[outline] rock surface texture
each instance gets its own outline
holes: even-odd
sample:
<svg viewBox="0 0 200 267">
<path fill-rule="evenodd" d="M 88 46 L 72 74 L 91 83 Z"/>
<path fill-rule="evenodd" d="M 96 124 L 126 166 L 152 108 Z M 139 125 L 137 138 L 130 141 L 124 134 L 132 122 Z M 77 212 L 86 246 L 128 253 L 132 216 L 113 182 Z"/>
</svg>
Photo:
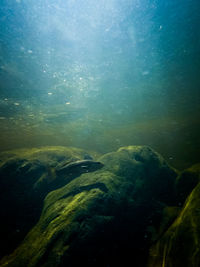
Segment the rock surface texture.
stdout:
<svg viewBox="0 0 200 267">
<path fill-rule="evenodd" d="M 172 223 L 155 244 L 151 247 L 149 260 L 148 267 L 194 267 L 200 267 L 200 182 L 200 164 L 197 164 L 186 170 L 181 173 L 178 177 L 176 183 L 175 193 L 175 197 L 178 206 L 181 206 L 177 215 Z"/>
<path fill-rule="evenodd" d="M 46 147 L 5 152 L 0 154 L 0 198 L 1 220 L 0 235 L 1 233 L 0 248 L 1 258 L 0 266 L 19 267 L 83 266 L 110 267 L 124 266 L 151 267 L 200 267 L 200 164 L 196 164 L 190 168 L 179 173 L 169 166 L 161 156 L 150 148 L 145 146 L 129 146 L 120 148 L 117 152 L 108 153 L 98 158 L 94 157 L 85 151 L 76 148 L 62 147 Z"/>
<path fill-rule="evenodd" d="M 66 180 L 81 174 L 81 172 L 90 171 L 88 168 L 74 172 L 72 170 L 67 176 L 56 175 L 56 169 L 59 169 L 63 165 L 82 160 L 89 157 L 89 156 L 86 152 L 76 148 L 56 147 L 42 147 L 44 148 L 22 149 L 0 153 L 0 209 L 1 213 L 0 242 L 0 257 L 12 251 L 20 241 L 24 238 L 27 233 L 37 222 L 40 216 L 45 196 L 51 191 L 60 187 L 66 183 Z"/>
<path fill-rule="evenodd" d="M 33 217 L 34 209 L 41 213 L 39 220 L 34 222 L 35 226 L 28 224 L 27 229 L 30 230 L 22 242 L 12 253 L 1 260 L 1 266 L 81 266 L 131 266 L 145 266 L 148 256 L 149 247 L 157 237 L 157 230 L 162 221 L 164 209 L 173 204 L 174 199 L 173 194 L 175 181 L 177 174 L 173 169 L 169 167 L 163 158 L 149 147 L 140 146 L 121 147 L 118 151 L 106 154 L 92 164 L 87 160 L 93 160 L 86 152 L 73 148 L 42 148 L 37 150 L 21 151 L 20 157 L 18 152 L 2 156 L 1 173 L 5 173 L 6 166 L 9 173 L 8 180 L 1 176 L 10 195 L 14 194 L 10 207 L 11 213 L 13 205 L 19 210 L 24 209 L 24 204 L 29 203 L 23 218 L 16 218 L 21 223 L 27 222 L 27 215 Z M 15 204 L 16 200 L 23 190 L 29 190 L 22 198 L 21 202 Z M 28 197 L 35 194 L 35 190 L 37 191 L 34 201 Z M 44 198 L 43 209 L 39 208 L 41 204 Z M 6 191 L 4 198 L 8 200 Z M 19 214 L 15 212 L 13 216 Z M 81 163 L 89 163 L 85 165 Z"/>
</svg>

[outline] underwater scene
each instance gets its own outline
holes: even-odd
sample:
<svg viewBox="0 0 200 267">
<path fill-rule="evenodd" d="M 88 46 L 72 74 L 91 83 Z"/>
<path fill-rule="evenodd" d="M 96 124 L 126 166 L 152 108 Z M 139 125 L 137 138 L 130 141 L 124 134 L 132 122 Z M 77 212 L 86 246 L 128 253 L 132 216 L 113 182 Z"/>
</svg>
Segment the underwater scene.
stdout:
<svg viewBox="0 0 200 267">
<path fill-rule="evenodd" d="M 200 98 L 200 0 L 0 0 L 0 210 L 1 214 L 0 233 L 0 266 L 15 267 L 74 267 L 78 266 L 115 267 L 200 267 Z"/>
</svg>

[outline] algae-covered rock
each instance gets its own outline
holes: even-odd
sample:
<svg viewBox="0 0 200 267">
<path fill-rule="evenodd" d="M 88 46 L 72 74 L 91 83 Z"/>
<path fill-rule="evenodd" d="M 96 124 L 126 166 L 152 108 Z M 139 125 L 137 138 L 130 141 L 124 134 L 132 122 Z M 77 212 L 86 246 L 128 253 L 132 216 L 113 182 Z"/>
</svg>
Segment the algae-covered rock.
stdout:
<svg viewBox="0 0 200 267">
<path fill-rule="evenodd" d="M 179 213 L 177 217 L 168 229 L 150 250 L 150 255 L 148 267 L 170 267 L 174 266 L 179 267 L 200 267 L 200 183 L 194 188 L 195 184 L 198 182 L 200 171 L 199 164 L 193 166 L 182 173 L 178 178 L 177 188 L 179 189 L 178 193 L 183 192 L 183 194 L 177 196 L 183 201 L 186 197 L 187 192 L 191 192 L 187 198 L 184 204 L 182 209 Z"/>
<path fill-rule="evenodd" d="M 2 152 L 0 155 L 0 199 L 1 221 L 0 234 L 1 238 L 0 243 L 0 257 L 5 254 L 12 251 L 19 242 L 23 239 L 25 235 L 38 220 L 41 212 L 44 198 L 47 193 L 62 186 L 67 183 L 67 172 L 63 177 L 56 174 L 56 169 L 65 164 L 82 160 L 90 157 L 87 152 L 76 148 L 58 147 L 43 147 L 39 148 L 14 150 L 6 152 Z M 77 173 L 73 172 L 68 175 L 74 176 L 78 175 Z M 87 168 L 82 171 L 89 171 Z M 81 171 L 79 171 L 79 176 Z"/>
<path fill-rule="evenodd" d="M 132 181 L 134 185 L 134 189 L 139 198 L 144 199 L 150 198 L 151 200 L 156 199 L 164 202 L 170 204 L 173 202 L 173 192 L 172 188 L 174 185 L 175 178 L 177 174 L 175 170 L 169 167 L 165 160 L 157 153 L 153 150 L 147 146 L 130 146 L 121 148 L 116 152 L 108 153 L 101 157 L 100 161 L 105 164 L 105 168 L 112 171 L 116 174 L 121 176 L 125 176 L 128 180 Z"/>
<path fill-rule="evenodd" d="M 163 211 L 167 204 L 172 202 L 170 195 L 173 189 L 176 176 L 176 172 L 168 166 L 161 156 L 148 147 L 142 147 L 129 146 L 120 149 L 116 152 L 109 153 L 101 157 L 98 161 L 105 165 L 100 169 L 86 173 L 72 179 L 64 186 L 51 192 L 46 196 L 41 216 L 38 222 L 28 234 L 22 243 L 11 255 L 4 258 L 1 262 L 1 266 L 18 266 L 22 267 L 29 266 L 101 266 L 130 266 L 130 261 L 132 266 L 144 266 L 149 248 L 152 238 L 152 232 L 150 228 L 160 223 Z"/>
</svg>

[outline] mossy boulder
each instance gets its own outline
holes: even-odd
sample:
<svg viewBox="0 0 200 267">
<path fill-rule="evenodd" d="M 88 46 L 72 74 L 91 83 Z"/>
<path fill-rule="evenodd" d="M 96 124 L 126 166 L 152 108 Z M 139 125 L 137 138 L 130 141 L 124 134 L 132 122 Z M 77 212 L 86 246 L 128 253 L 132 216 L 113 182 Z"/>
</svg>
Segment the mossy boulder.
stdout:
<svg viewBox="0 0 200 267">
<path fill-rule="evenodd" d="M 142 200 L 148 199 L 154 200 L 154 199 L 162 201 L 169 204 L 173 203 L 173 192 L 172 188 L 174 185 L 175 177 L 177 177 L 177 173 L 174 169 L 170 168 L 166 161 L 163 158 L 163 157 L 149 147 L 147 146 L 129 146 L 121 148 L 116 152 L 107 153 L 98 160 L 105 164 L 105 169 L 109 170 L 117 175 L 122 176 L 134 184 L 134 189 L 136 196 Z"/>
<path fill-rule="evenodd" d="M 65 177 L 66 175 L 61 177 L 56 174 L 56 168 L 65 164 L 90 157 L 87 152 L 76 148 L 64 147 L 40 147 L 42 148 L 24 149 L 14 150 L 0 153 L 0 199 L 1 221 L 0 234 L 1 238 L 0 243 L 0 257 L 13 250 L 19 242 L 23 239 L 26 234 L 36 223 L 40 216 L 44 198 L 49 192 L 66 184 Z"/>
<path fill-rule="evenodd" d="M 129 266 L 130 264 L 134 266 L 144 266 L 146 261 L 149 247 L 152 241 L 152 228 L 159 224 L 161 221 L 163 209 L 173 201 L 169 195 L 173 191 L 175 179 L 177 174 L 174 170 L 170 168 L 161 156 L 148 147 L 129 146 L 121 148 L 116 152 L 108 153 L 98 159 L 105 166 L 101 169 L 82 174 L 69 181 L 65 186 L 51 192 L 46 196 L 41 216 L 38 222 L 32 229 L 18 248 L 9 256 L 3 258 L 1 262 L 1 266 L 18 266 L 22 267 L 33 266 L 75 266 Z"/>
<path fill-rule="evenodd" d="M 148 267 L 163 267 L 161 266 L 170 267 L 174 266 L 179 267 L 200 267 L 200 185 L 199 181 L 200 169 L 200 164 L 197 164 L 186 170 L 182 172 L 179 176 L 177 180 L 176 187 L 178 194 L 177 199 L 179 200 L 178 204 L 182 206 L 181 202 L 185 200 L 184 204 L 175 217 L 174 220 L 168 228 L 163 234 L 157 242 L 151 247 L 149 260 Z M 190 193 L 187 198 L 187 193 Z"/>
</svg>

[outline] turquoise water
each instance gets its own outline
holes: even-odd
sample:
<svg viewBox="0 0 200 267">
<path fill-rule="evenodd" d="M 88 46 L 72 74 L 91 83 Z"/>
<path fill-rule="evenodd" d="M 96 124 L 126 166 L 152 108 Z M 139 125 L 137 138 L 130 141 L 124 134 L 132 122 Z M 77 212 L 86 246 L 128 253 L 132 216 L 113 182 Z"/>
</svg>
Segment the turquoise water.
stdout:
<svg viewBox="0 0 200 267">
<path fill-rule="evenodd" d="M 1 0 L 0 11 L 0 150 L 19 148 L 34 147 L 45 145 L 63 145 L 80 147 L 100 153 L 104 153 L 125 145 L 148 145 L 160 152 L 176 168 L 184 168 L 200 160 L 199 152 L 200 146 L 199 138 L 200 88 L 200 2 L 195 0 L 172 1 L 126 0 L 76 0 L 44 0 Z"/>
</svg>

